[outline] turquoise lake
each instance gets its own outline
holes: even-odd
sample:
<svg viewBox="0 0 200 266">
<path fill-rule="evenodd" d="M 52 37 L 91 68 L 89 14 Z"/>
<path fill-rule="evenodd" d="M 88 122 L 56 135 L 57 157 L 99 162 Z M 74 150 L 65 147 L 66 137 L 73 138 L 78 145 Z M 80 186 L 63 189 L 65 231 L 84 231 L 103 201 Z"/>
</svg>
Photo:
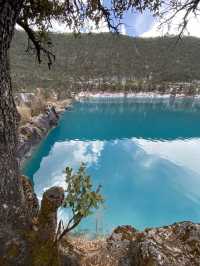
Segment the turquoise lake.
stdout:
<svg viewBox="0 0 200 266">
<path fill-rule="evenodd" d="M 24 166 L 23 172 L 32 179 L 37 196 L 41 199 L 43 193 L 47 188 L 57 185 L 66 187 L 65 176 L 63 172 L 67 165 L 77 169 L 82 161 L 87 164 L 87 173 L 91 175 L 94 186 L 102 185 L 102 193 L 105 199 L 104 207 L 99 210 L 80 224 L 79 230 L 102 233 L 109 233 L 116 225 L 130 224 L 139 229 L 164 225 L 184 220 L 200 221 L 200 104 L 197 100 L 189 99 L 181 99 L 175 100 L 171 99 L 129 98 L 103 99 L 99 98 L 75 103 L 70 111 L 66 111 L 61 118 L 57 127 L 53 129 L 41 143 Z M 69 214 L 67 210 L 60 210 L 59 215 L 66 222 Z"/>
</svg>

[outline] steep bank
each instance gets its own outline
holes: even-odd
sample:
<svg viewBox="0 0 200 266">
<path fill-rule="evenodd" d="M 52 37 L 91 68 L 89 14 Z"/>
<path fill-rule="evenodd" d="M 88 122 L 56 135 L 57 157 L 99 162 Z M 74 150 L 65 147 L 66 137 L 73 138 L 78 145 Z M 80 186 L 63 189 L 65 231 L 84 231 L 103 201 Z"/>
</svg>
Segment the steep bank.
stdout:
<svg viewBox="0 0 200 266">
<path fill-rule="evenodd" d="M 77 92 L 83 89 L 92 89 L 90 90 L 111 88 L 115 91 L 131 89 L 140 91 L 148 88 L 155 89 L 155 84 L 170 83 L 179 82 L 183 83 L 197 81 L 197 86 L 200 75 L 200 51 L 199 49 L 200 39 L 192 37 L 184 37 L 177 43 L 177 37 L 143 38 L 135 38 L 127 36 L 121 36 L 109 33 L 95 34 L 82 34 L 80 38 L 76 38 L 71 34 L 51 34 L 53 46 L 51 50 L 55 53 L 56 59 L 50 72 L 48 66 L 45 60 L 39 66 L 35 60 L 35 56 L 26 52 L 27 41 L 25 32 L 16 32 L 11 52 L 11 60 L 13 81 L 15 89 L 19 89 L 25 88 L 30 91 L 37 87 L 52 89 L 57 89 L 62 93 L 73 91 Z"/>
<path fill-rule="evenodd" d="M 65 109 L 69 108 L 71 104 L 71 100 L 66 100 L 62 101 L 46 102 L 44 110 L 39 114 L 33 117 L 29 117 L 26 123 L 20 125 L 19 130 L 19 140 L 17 150 L 18 158 L 21 164 L 24 162 L 26 158 L 30 156 L 32 151 L 48 133 L 54 126 L 56 126 L 62 113 L 63 113 Z M 16 96 L 16 102 L 18 106 L 23 105 L 30 106 L 30 102 L 33 101 L 34 97 L 39 97 L 32 93 L 21 93 Z"/>
<path fill-rule="evenodd" d="M 38 116 L 32 118 L 31 121 L 22 126 L 19 127 L 19 140 L 17 152 L 19 160 L 21 161 L 23 160 L 30 155 L 32 148 L 39 143 L 52 127 L 56 126 L 59 119 L 59 115 L 56 111 L 55 107 L 53 106 L 48 106 L 45 113 Z"/>
</svg>

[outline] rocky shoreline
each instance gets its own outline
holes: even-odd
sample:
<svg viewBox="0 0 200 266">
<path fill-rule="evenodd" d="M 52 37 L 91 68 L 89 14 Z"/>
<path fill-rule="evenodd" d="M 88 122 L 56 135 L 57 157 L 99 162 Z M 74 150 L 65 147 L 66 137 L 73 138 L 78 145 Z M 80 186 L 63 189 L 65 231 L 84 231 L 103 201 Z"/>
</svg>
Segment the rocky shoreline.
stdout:
<svg viewBox="0 0 200 266">
<path fill-rule="evenodd" d="M 55 106 L 49 106 L 44 114 L 39 114 L 41 115 L 32 118 L 29 122 L 24 125 L 19 127 L 19 138 L 17 150 L 18 158 L 21 163 L 31 155 L 33 149 L 47 134 L 52 127 L 56 126 L 59 119 L 59 115 L 56 111 L 54 107 Z"/>
<path fill-rule="evenodd" d="M 171 225 L 157 228 L 148 228 L 143 231 L 139 231 L 130 226 L 120 226 L 115 229 L 110 237 L 106 239 L 87 240 L 82 238 L 67 238 L 62 245 L 61 252 L 66 263 L 63 265 L 78 266 L 88 266 L 92 265 L 97 266 L 190 266 L 200 266 L 200 224 L 196 224 L 191 222 L 180 222 Z"/>
<path fill-rule="evenodd" d="M 161 94 L 162 93 L 156 92 L 107 92 L 101 91 L 97 92 L 84 91 L 80 92 L 75 96 L 76 101 L 77 100 L 84 99 L 107 98 L 142 98 L 157 99 L 161 99 L 180 98 L 191 98 L 200 99 L 200 95 L 198 94 L 189 95 L 182 93 L 174 93 L 169 91 Z"/>
<path fill-rule="evenodd" d="M 25 161 L 25 160 L 31 156 L 32 152 L 40 142 L 49 132 L 52 128 L 56 126 L 63 112 L 71 106 L 71 100 L 62 100 L 64 101 L 59 101 L 47 102 L 45 108 L 43 112 L 36 116 L 30 117 L 29 121 L 24 124 L 19 126 L 19 137 L 18 141 L 17 152 L 18 160 L 21 166 Z M 34 97 L 38 97 L 32 93 L 30 94 L 22 94 L 18 95 L 18 99 L 17 103 L 24 104 L 24 103 L 28 104 Z"/>
<path fill-rule="evenodd" d="M 53 127 L 57 125 L 59 119 L 61 114 L 63 113 L 65 109 L 70 108 L 72 100 L 68 100 L 58 101 L 54 100 L 53 102 L 47 104 L 44 112 L 37 116 L 33 117 L 25 124 L 19 127 L 19 141 L 17 149 L 18 158 L 21 165 L 28 157 L 30 157 L 33 150 L 48 133 Z M 108 98 L 142 98 L 151 100 L 156 99 L 171 100 L 188 98 L 192 99 L 198 103 L 200 99 L 200 94 L 188 95 L 181 93 L 175 94 L 174 91 L 168 91 L 162 94 L 158 92 L 121 92 L 106 92 L 102 91 L 96 92 L 82 91 L 72 96 L 77 101 L 88 99 Z M 18 95 L 17 100 L 16 99 L 17 104 L 21 104 L 23 102 L 27 103 L 37 96 L 33 93 L 22 93 Z"/>
</svg>

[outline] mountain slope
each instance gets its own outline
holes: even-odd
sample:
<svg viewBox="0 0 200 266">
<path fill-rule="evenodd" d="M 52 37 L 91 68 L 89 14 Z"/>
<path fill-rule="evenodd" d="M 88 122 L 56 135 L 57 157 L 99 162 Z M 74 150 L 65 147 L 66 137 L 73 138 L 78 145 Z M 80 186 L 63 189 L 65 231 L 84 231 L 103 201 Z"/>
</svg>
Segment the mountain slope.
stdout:
<svg viewBox="0 0 200 266">
<path fill-rule="evenodd" d="M 50 72 L 46 63 L 44 62 L 39 66 L 34 56 L 26 53 L 27 40 L 24 32 L 16 32 L 11 51 L 11 59 L 12 75 L 15 88 L 20 89 L 24 88 L 27 90 L 31 90 L 37 87 L 50 88 L 60 88 L 62 89 L 69 88 L 75 84 L 77 89 L 85 82 L 89 80 L 98 83 L 98 80 L 111 81 L 118 84 L 122 81 L 135 82 L 140 82 L 145 79 L 151 82 L 183 82 L 196 80 L 200 80 L 200 39 L 191 37 L 184 38 L 176 44 L 176 38 L 169 37 L 159 38 L 134 38 L 126 36 L 117 36 L 109 33 L 95 34 L 90 35 L 84 34 L 80 37 L 75 38 L 72 34 L 52 34 L 52 40 L 54 45 L 53 50 L 56 56 L 56 60 Z"/>
</svg>

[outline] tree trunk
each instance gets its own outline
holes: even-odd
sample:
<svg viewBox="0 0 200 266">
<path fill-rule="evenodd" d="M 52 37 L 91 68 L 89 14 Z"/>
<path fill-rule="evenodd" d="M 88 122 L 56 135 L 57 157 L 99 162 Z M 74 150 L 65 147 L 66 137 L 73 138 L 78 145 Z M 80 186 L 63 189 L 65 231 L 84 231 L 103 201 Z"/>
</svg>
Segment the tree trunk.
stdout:
<svg viewBox="0 0 200 266">
<path fill-rule="evenodd" d="M 3 2 L 0 0 L 0 227 L 8 224 L 17 227 L 23 225 L 25 210 L 25 202 L 23 194 L 22 185 L 19 178 L 19 167 L 16 158 L 17 134 L 17 129 L 19 118 L 13 98 L 8 55 L 11 41 L 13 36 L 14 26 L 21 7 L 22 2 L 21 0 L 17 1 L 9 0 Z"/>
<path fill-rule="evenodd" d="M 25 248 L 25 239 L 21 235 L 21 229 L 28 225 L 27 220 L 28 215 L 22 183 L 20 177 L 18 163 L 16 157 L 17 135 L 17 130 L 19 118 L 13 98 L 9 64 L 9 50 L 14 31 L 15 24 L 22 6 L 23 0 L 0 0 L 0 265 L 22 265 L 25 258 L 26 249 Z"/>
<path fill-rule="evenodd" d="M 57 246 L 53 242 L 56 226 L 57 209 L 62 203 L 64 193 L 61 188 L 55 188 L 51 189 L 45 193 L 42 207 L 38 217 L 36 217 L 38 213 L 38 202 L 30 183 L 26 178 L 20 175 L 19 166 L 16 155 L 17 147 L 17 135 L 19 116 L 14 101 L 12 93 L 12 87 L 10 75 L 9 58 L 9 50 L 14 31 L 15 25 L 22 6 L 23 0 L 0 0 L 0 266 L 25 266 L 29 265 L 40 266 L 52 266 L 59 265 L 58 251 Z M 34 227 L 34 223 L 38 220 L 38 225 Z M 45 210 L 45 205 L 49 207 Z"/>
</svg>

